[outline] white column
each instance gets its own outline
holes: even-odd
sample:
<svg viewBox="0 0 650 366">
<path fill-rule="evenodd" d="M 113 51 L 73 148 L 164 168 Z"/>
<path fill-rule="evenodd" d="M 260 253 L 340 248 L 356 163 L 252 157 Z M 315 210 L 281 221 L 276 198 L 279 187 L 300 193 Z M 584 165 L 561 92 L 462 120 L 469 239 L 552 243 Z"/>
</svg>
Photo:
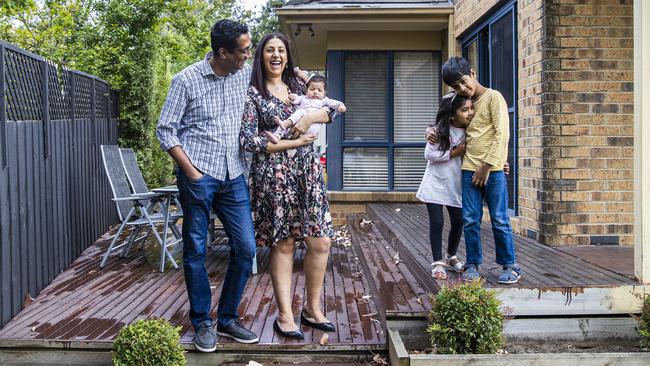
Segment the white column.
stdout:
<svg viewBox="0 0 650 366">
<path fill-rule="evenodd" d="M 449 14 L 448 27 L 448 38 L 447 42 L 448 46 L 448 57 L 452 57 L 456 55 L 456 42 L 455 33 L 454 18 L 454 14 L 452 13 L 453 14 Z M 443 62 L 445 61 L 444 59 Z"/>
<path fill-rule="evenodd" d="M 634 223 L 635 245 L 635 274 L 638 280 L 644 283 L 650 283 L 650 2 L 645 0 L 634 0 L 634 71 L 635 77 L 634 86 L 634 205 L 635 219 Z"/>
</svg>

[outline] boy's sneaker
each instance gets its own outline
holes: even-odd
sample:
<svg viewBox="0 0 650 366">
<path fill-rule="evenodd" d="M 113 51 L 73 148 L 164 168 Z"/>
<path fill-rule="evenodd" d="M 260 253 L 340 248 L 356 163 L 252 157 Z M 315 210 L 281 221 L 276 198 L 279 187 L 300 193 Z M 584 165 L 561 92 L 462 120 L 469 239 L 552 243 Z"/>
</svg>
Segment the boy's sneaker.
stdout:
<svg viewBox="0 0 650 366">
<path fill-rule="evenodd" d="M 248 329 L 242 326 L 238 319 L 230 322 L 228 325 L 224 326 L 217 325 L 217 333 L 218 335 L 231 338 L 237 342 L 249 344 L 258 342 L 259 340 L 258 336 L 254 333 Z"/>
<path fill-rule="evenodd" d="M 503 284 L 515 284 L 520 280 L 521 276 L 521 269 L 518 264 L 514 263 L 514 264 L 503 266 L 503 270 L 498 279 L 498 283 Z"/>
<path fill-rule="evenodd" d="M 473 264 L 466 264 L 465 269 L 465 270 L 462 275 L 462 279 L 465 281 L 475 281 L 481 279 L 480 275 L 478 271 L 478 266 Z"/>
<path fill-rule="evenodd" d="M 193 342 L 196 348 L 201 352 L 214 352 L 216 349 L 216 333 L 214 328 L 211 322 L 206 320 L 199 325 L 193 338 Z"/>
</svg>

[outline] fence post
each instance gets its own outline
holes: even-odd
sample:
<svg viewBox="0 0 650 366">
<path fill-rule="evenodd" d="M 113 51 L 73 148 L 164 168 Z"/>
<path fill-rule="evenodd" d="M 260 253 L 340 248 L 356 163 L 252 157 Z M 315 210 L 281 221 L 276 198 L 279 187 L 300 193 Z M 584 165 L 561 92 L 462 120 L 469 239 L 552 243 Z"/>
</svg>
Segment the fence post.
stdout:
<svg viewBox="0 0 650 366">
<path fill-rule="evenodd" d="M 5 64 L 5 48 L 3 44 L 0 44 L 0 128 L 1 162 L 3 170 L 7 166 L 6 147 L 6 97 Z"/>
<path fill-rule="evenodd" d="M 41 75 L 42 81 L 41 85 L 42 105 L 43 140 L 44 154 L 44 158 L 48 158 L 49 154 L 48 130 L 50 121 L 49 106 L 49 87 L 48 68 L 48 64 L 47 60 L 43 60 L 40 62 L 41 66 Z"/>
</svg>

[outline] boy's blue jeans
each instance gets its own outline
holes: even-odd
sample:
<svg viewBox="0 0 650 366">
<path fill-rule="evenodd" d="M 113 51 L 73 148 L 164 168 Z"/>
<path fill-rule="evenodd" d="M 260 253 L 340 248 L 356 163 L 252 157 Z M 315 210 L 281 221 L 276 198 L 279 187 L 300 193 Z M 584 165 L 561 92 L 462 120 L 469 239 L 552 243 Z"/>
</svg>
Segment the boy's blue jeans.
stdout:
<svg viewBox="0 0 650 366">
<path fill-rule="evenodd" d="M 495 244 L 496 262 L 502 266 L 514 264 L 516 261 L 512 237 L 512 232 L 507 212 L 508 197 L 507 184 L 504 172 L 491 172 L 487 182 L 483 188 L 478 188 L 472 184 L 472 177 L 475 172 L 462 170 L 462 210 L 466 248 L 467 264 L 479 265 L 483 262 L 482 251 L 482 245 L 480 235 L 480 230 L 483 211 L 483 200 L 486 201 L 491 220 Z"/>
<path fill-rule="evenodd" d="M 230 180 L 227 175 L 223 182 L 207 175 L 195 181 L 189 179 L 179 168 L 177 174 L 180 201 L 183 211 L 183 259 L 184 273 L 190 304 L 190 319 L 195 328 L 205 320 L 213 321 L 210 316 L 211 302 L 211 288 L 205 265 L 207 233 L 211 209 L 214 208 L 229 238 L 230 252 L 229 264 L 224 281 L 217 312 L 217 321 L 222 326 L 226 326 L 232 321 L 239 318 L 237 311 L 243 292 L 251 272 L 256 249 L 250 204 L 249 191 L 243 175 Z"/>
</svg>

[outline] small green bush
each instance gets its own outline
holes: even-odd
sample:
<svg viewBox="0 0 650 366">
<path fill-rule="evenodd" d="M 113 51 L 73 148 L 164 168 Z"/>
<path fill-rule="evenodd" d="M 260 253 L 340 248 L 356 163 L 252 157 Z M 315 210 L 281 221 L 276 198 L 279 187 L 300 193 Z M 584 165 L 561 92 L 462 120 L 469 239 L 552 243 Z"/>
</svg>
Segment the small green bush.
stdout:
<svg viewBox="0 0 650 366">
<path fill-rule="evenodd" d="M 496 297 L 495 293 L 483 288 L 483 281 L 474 281 L 460 285 L 442 288 L 432 299 L 431 322 L 427 329 L 431 336 L 432 345 L 437 353 L 467 354 L 472 353 L 480 354 L 495 353 L 504 345 L 503 326 L 505 317 L 500 311 L 499 307 L 502 303 Z"/>
<path fill-rule="evenodd" d="M 638 330 L 641 336 L 641 346 L 646 347 L 650 346 L 650 295 L 646 295 L 642 308 L 642 310 Z"/>
<path fill-rule="evenodd" d="M 179 336 L 181 327 L 174 327 L 167 321 L 163 319 L 155 319 L 151 320 L 139 320 L 123 328 L 118 335 L 114 343 L 113 358 L 113 362 L 115 366 L 173 366 L 184 365 L 186 361 L 183 348 L 180 342 Z"/>
</svg>

